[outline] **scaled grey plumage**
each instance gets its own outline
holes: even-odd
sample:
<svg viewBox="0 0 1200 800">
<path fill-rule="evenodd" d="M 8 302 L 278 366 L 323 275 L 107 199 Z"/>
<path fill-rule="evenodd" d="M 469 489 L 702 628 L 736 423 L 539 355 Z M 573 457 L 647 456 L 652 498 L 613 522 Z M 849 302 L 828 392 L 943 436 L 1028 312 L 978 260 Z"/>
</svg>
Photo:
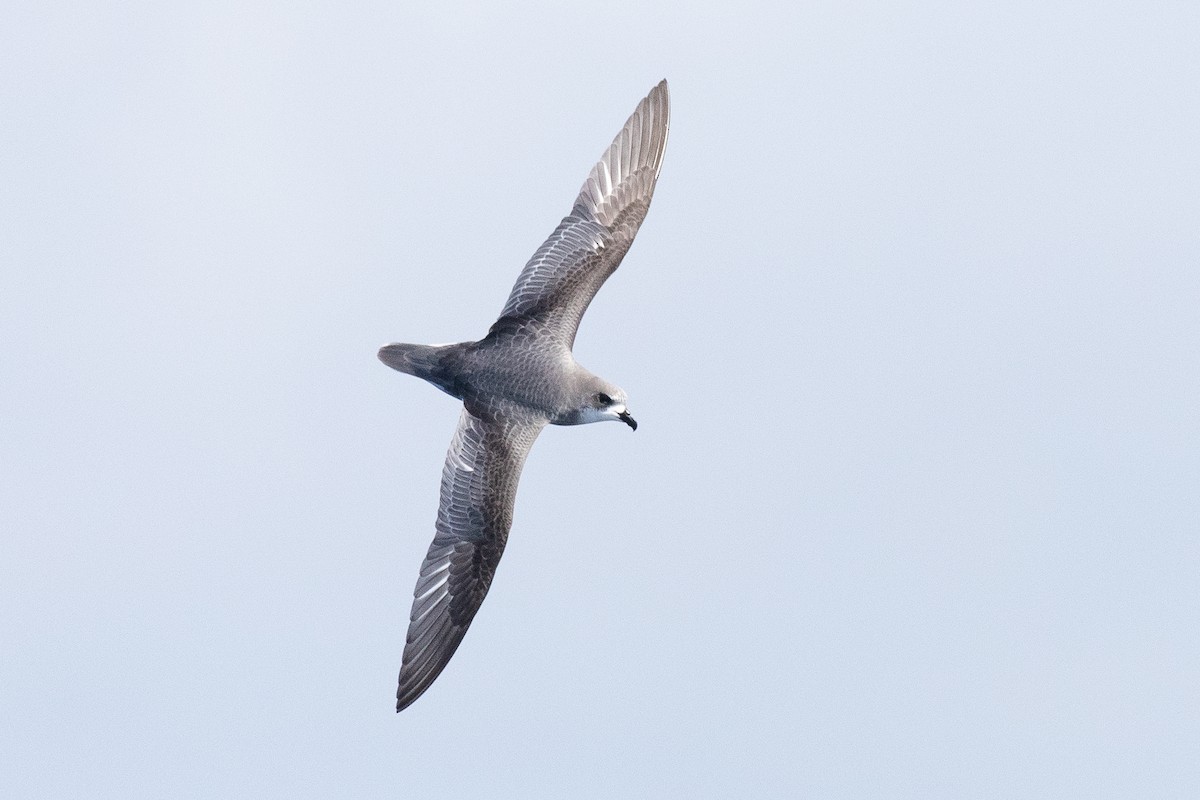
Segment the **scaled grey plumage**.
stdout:
<svg viewBox="0 0 1200 800">
<path fill-rule="evenodd" d="M 571 425 L 613 419 L 638 427 L 627 409 L 625 392 L 576 364 L 571 351 L 579 322 L 598 289 L 618 267 L 646 215 L 660 168 L 668 132 L 669 102 L 667 83 L 662 81 L 644 98 L 586 179 L 570 213 L 523 268 L 499 317 L 483 340 L 442 346 L 391 344 L 380 349 L 379 358 L 394 369 L 423 378 L 463 402 L 464 407 L 444 465 L 435 537 L 422 564 L 416 586 L 397 693 L 397 712 L 408 706 L 430 686 L 453 655 L 487 592 L 506 543 L 520 473 L 533 442 L 546 424 Z"/>
</svg>

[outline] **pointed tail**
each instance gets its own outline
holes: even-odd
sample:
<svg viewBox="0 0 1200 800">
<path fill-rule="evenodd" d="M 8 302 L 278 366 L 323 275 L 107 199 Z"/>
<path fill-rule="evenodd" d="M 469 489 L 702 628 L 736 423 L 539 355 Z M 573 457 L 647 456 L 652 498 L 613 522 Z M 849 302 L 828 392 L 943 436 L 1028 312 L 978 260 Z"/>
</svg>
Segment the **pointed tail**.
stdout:
<svg viewBox="0 0 1200 800">
<path fill-rule="evenodd" d="M 383 363 L 396 370 L 426 380 L 452 396 L 459 397 L 459 393 L 454 388 L 453 369 L 448 369 L 443 356 L 456 345 L 425 345 L 401 343 L 392 343 L 379 348 L 378 357 Z"/>
<path fill-rule="evenodd" d="M 399 343 L 393 343 L 381 347 L 378 352 L 379 359 L 388 366 L 401 372 L 423 378 L 432 370 L 436 369 L 438 361 L 437 352 L 441 347 L 423 345 Z"/>
</svg>

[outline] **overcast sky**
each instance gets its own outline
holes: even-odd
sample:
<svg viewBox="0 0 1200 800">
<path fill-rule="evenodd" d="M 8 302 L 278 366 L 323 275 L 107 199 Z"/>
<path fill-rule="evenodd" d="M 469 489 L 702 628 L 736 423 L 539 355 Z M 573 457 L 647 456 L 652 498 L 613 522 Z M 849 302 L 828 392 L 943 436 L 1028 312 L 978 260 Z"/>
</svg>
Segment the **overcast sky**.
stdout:
<svg viewBox="0 0 1200 800">
<path fill-rule="evenodd" d="M 1200 325 L 1200 11 L 1195 3 L 918 3 L 523 4 L 299 3 L 17 3 L 0 24 L 0 704 L 0 795 L 17 798 L 641 797 L 988 798 L 1196 797 L 1200 790 Z M 639 424 L 547 429 L 527 462 L 508 549 L 484 607 L 451 664 L 427 694 L 397 717 L 393 698 L 414 580 L 433 531 L 441 463 L 459 411 L 453 399 L 376 361 L 384 341 L 443 342 L 482 337 L 524 262 L 564 215 L 587 172 L 642 96 L 664 76 L 671 82 L 673 126 L 653 207 L 632 250 L 585 318 L 575 353 L 583 364 L 626 389 Z"/>
</svg>

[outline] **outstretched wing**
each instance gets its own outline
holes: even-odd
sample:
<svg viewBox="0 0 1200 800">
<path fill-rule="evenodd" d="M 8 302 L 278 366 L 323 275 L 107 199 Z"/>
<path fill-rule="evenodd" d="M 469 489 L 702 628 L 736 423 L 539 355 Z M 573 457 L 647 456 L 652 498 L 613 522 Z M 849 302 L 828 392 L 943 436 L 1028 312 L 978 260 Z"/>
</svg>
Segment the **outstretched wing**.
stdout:
<svg viewBox="0 0 1200 800">
<path fill-rule="evenodd" d="M 617 269 L 647 213 L 661 165 L 669 128 L 669 95 L 666 81 L 662 81 L 644 98 L 586 179 L 571 211 L 524 267 L 493 331 L 534 319 L 542 330 L 572 347 L 580 320 L 601 285 Z"/>
<path fill-rule="evenodd" d="M 506 543 L 520 474 L 531 446 L 545 424 L 543 420 L 483 419 L 464 408 L 445 461 L 435 536 L 419 572 L 397 691 L 397 712 L 408 706 L 430 686 L 451 658 L 486 595 Z"/>
</svg>

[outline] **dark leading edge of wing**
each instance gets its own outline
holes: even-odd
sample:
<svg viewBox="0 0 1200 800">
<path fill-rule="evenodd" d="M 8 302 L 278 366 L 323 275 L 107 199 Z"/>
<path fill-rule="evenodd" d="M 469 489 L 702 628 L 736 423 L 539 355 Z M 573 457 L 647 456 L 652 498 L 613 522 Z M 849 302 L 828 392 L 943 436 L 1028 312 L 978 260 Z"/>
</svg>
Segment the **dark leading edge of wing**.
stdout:
<svg viewBox="0 0 1200 800">
<path fill-rule="evenodd" d="M 603 283 L 618 267 L 646 216 L 661 166 L 669 129 L 669 94 L 665 79 L 644 98 L 586 179 L 570 213 L 524 267 L 494 328 L 503 324 L 506 318 L 537 319 L 545 333 L 572 347 L 581 317 Z"/>
</svg>

